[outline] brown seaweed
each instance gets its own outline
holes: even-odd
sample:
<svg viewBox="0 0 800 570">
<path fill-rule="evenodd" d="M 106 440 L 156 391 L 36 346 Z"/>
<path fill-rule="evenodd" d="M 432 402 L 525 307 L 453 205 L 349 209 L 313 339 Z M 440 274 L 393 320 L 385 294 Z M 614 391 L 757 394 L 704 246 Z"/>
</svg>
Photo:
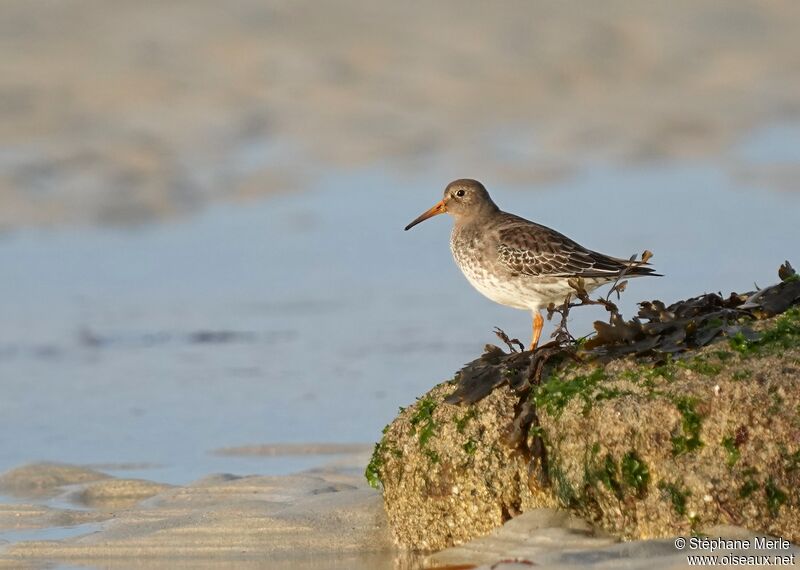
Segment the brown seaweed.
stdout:
<svg viewBox="0 0 800 570">
<path fill-rule="evenodd" d="M 760 335 L 749 325 L 755 320 L 775 316 L 800 303 L 800 278 L 787 260 L 779 270 L 780 283 L 745 294 L 732 293 L 726 297 L 715 293 L 705 294 L 666 305 L 659 300 L 641 302 L 636 317 L 626 321 L 609 298 L 590 299 L 579 279 L 574 281 L 576 303 L 569 299 L 560 307 L 549 307 L 548 318 L 560 313 L 561 319 L 551 342 L 530 351 L 517 350 L 518 340 L 509 338 L 502 330 L 496 329 L 495 333 L 509 348 L 509 354 L 496 346 L 487 344 L 483 355 L 464 366 L 455 376 L 456 389 L 445 401 L 451 404 L 469 405 L 481 400 L 497 388 L 506 384 L 517 393 L 519 399 L 507 438 L 509 445 L 522 449 L 531 457 L 530 477 L 539 477 L 540 484 L 547 484 L 546 458 L 543 443 L 535 428 L 539 421 L 535 407 L 529 396 L 532 389 L 543 381 L 549 368 L 567 359 L 606 361 L 631 355 L 657 363 L 687 351 L 706 346 L 721 335 L 730 337 L 741 335 L 748 340 L 757 340 Z M 572 308 L 588 304 L 604 306 L 610 313 L 609 322 L 598 321 L 594 323 L 596 334 L 581 344 L 567 329 L 567 315 Z M 624 288 L 624 281 L 618 279 L 611 291 L 619 294 Z M 532 433 L 533 437 L 528 449 L 528 435 Z"/>
</svg>

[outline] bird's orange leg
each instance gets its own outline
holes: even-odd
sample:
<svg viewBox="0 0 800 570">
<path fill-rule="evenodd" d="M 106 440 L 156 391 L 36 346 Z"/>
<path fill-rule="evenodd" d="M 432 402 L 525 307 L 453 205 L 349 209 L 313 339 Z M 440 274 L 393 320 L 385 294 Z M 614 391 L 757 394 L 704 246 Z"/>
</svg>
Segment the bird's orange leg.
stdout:
<svg viewBox="0 0 800 570">
<path fill-rule="evenodd" d="M 533 312 L 533 320 L 532 331 L 533 335 L 529 350 L 534 350 L 537 346 L 540 338 L 544 323 L 544 319 L 538 311 Z"/>
</svg>

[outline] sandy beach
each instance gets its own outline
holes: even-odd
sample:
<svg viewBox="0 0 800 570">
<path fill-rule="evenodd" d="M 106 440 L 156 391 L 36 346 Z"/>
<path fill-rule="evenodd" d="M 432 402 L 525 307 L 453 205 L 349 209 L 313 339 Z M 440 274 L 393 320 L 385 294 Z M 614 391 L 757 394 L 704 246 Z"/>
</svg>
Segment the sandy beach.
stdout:
<svg viewBox="0 0 800 570">
<path fill-rule="evenodd" d="M 162 568 L 218 567 L 261 568 L 266 560 L 272 568 L 391 568 L 395 556 L 387 532 L 380 495 L 367 487 L 360 475 L 324 470 L 283 477 L 213 475 L 184 486 L 168 486 L 135 479 L 118 479 L 94 470 L 66 465 L 38 464 L 9 472 L 0 477 L 0 493 L 14 496 L 15 502 L 0 505 L 0 538 L 14 541 L 0 551 L 0 567 L 17 568 L 22 565 L 38 569 L 54 561 L 103 568 Z"/>
</svg>

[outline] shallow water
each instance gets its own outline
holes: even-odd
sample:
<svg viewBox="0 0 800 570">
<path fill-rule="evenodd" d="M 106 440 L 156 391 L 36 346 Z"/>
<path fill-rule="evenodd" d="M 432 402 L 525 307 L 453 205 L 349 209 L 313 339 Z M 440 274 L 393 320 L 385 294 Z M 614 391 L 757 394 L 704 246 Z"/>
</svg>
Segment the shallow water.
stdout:
<svg viewBox="0 0 800 570">
<path fill-rule="evenodd" d="M 0 532 L 0 545 L 8 544 L 22 541 L 59 540 L 87 535 L 102 529 L 102 525 L 98 523 L 87 523 L 71 526 L 51 527 L 36 529 L 31 529 Z"/>
<path fill-rule="evenodd" d="M 278 196 L 254 203 L 218 205 L 195 217 L 132 230 L 84 229 L 25 230 L 0 237 L 2 324 L 0 328 L 0 471 L 37 459 L 89 464 L 127 463 L 113 473 L 181 484 L 213 471 L 289 473 L 331 460 L 325 456 L 217 457 L 209 452 L 224 446 L 282 442 L 373 442 L 397 410 L 476 356 L 487 342 L 495 343 L 494 325 L 525 341 L 529 332 L 529 316 L 484 300 L 462 279 L 448 252 L 449 219 L 435 218 L 405 234 L 401 227 L 437 200 L 448 175 L 434 172 L 400 181 L 381 169 L 329 176 L 311 192 Z M 631 168 L 592 165 L 575 177 L 531 190 L 487 184 L 501 207 L 552 226 L 592 248 L 622 257 L 652 249 L 656 268 L 666 277 L 632 282 L 621 303 L 628 315 L 637 301 L 649 298 L 671 300 L 708 291 L 747 290 L 776 281 L 776 267 L 786 258 L 798 260 L 800 193 L 770 190 L 754 179 L 736 180 L 727 165 L 695 162 Z M 800 128 L 784 127 L 760 131 L 739 148 L 742 162 L 759 165 L 798 158 L 786 152 L 800 140 Z M 575 311 L 572 332 L 585 334 L 602 310 Z"/>
</svg>

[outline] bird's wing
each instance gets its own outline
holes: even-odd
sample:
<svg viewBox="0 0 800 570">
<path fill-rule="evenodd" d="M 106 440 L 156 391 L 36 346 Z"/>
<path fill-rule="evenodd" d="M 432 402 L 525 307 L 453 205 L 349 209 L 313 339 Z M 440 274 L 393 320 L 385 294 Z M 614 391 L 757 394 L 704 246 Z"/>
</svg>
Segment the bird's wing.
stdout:
<svg viewBox="0 0 800 570">
<path fill-rule="evenodd" d="M 612 278 L 628 266 L 631 262 L 607 256 L 587 249 L 552 229 L 521 219 L 519 223 L 509 225 L 499 230 L 498 260 L 510 270 L 519 274 L 533 276 L 603 278 Z"/>
</svg>

